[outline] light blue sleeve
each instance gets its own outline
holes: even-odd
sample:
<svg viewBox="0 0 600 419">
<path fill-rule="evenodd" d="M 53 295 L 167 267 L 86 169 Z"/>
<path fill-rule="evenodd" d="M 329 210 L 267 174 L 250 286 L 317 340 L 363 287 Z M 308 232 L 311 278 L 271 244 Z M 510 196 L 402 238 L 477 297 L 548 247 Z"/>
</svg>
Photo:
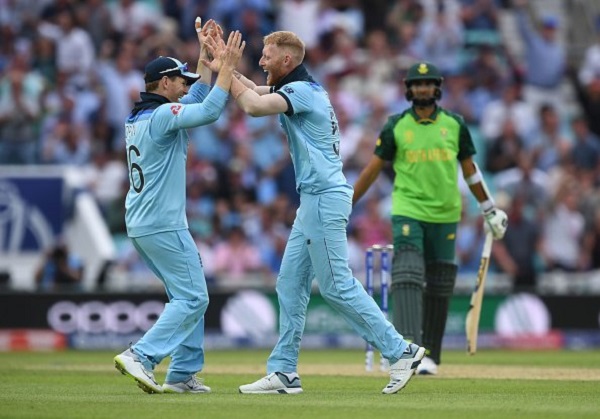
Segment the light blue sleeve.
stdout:
<svg viewBox="0 0 600 419">
<path fill-rule="evenodd" d="M 305 82 L 292 82 L 282 87 L 282 88 L 276 92 L 283 96 L 291 107 L 286 113 L 286 115 L 291 116 L 291 115 L 305 112 L 309 112 L 313 110 L 314 100 L 314 91 L 316 84 L 313 86 L 312 84 Z"/>
<path fill-rule="evenodd" d="M 188 92 L 188 94 L 181 98 L 180 103 L 187 104 L 197 103 L 201 103 L 207 96 L 210 91 L 210 85 L 202 83 L 197 82 L 193 84 Z"/>
<path fill-rule="evenodd" d="M 174 133 L 179 130 L 210 124 L 218 119 L 226 105 L 228 93 L 219 87 L 215 86 L 208 94 L 203 102 L 190 104 L 174 103 L 165 104 L 158 107 L 152 116 L 152 122 L 150 134 L 153 140 L 159 143 L 163 142 Z"/>
</svg>

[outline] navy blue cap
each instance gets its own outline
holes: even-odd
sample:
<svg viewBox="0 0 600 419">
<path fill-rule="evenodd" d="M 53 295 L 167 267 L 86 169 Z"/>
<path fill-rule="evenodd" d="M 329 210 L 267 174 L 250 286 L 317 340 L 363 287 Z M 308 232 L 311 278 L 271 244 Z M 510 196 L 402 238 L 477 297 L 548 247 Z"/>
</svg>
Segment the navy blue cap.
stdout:
<svg viewBox="0 0 600 419">
<path fill-rule="evenodd" d="M 187 63 L 184 64 L 175 58 L 160 56 L 147 64 L 145 68 L 145 72 L 144 79 L 146 84 L 160 79 L 164 76 L 172 77 L 173 76 L 178 76 L 184 78 L 188 84 L 192 84 L 200 78 L 199 74 L 188 72 L 188 68 Z"/>
</svg>

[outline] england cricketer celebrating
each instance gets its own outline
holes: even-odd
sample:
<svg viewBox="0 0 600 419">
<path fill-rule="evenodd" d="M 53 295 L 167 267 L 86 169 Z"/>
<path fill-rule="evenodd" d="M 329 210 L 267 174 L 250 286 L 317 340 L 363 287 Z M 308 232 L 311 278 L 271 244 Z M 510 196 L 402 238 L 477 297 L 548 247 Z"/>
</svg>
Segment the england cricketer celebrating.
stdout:
<svg viewBox="0 0 600 419">
<path fill-rule="evenodd" d="M 145 263 L 164 284 L 169 300 L 158 320 L 136 344 L 114 358 L 116 368 L 136 381 L 141 389 L 148 393 L 205 393 L 211 390 L 194 375 L 203 369 L 204 361 L 204 316 L 209 300 L 205 278 L 199 253 L 189 231 L 185 213 L 186 193 L 186 164 L 188 137 L 185 129 L 211 123 L 217 120 L 225 106 L 232 78 L 232 73 L 244 49 L 239 31 L 230 35 L 215 87 L 210 91 L 211 71 L 198 62 L 199 74 L 189 72 L 186 65 L 172 57 L 159 57 L 147 64 L 145 70 L 146 92 L 141 93 L 141 102 L 137 102 L 126 123 L 126 148 L 130 177 L 130 187 L 126 199 L 126 223 L 128 235 Z M 153 369 L 168 355 L 171 359 L 164 385 L 159 385 L 154 378 Z M 202 46 L 208 32 L 209 21 L 198 35 L 201 46 L 201 58 L 205 52 Z M 201 76 L 202 82 L 196 83 Z"/>
<path fill-rule="evenodd" d="M 507 215 L 496 207 L 473 157 L 475 150 L 469 131 L 461 117 L 439 107 L 436 102 L 441 98 L 442 77 L 438 69 L 430 63 L 418 63 L 410 67 L 405 80 L 407 100 L 412 101 L 412 107 L 402 113 L 389 117 L 377 140 L 373 156 L 356 181 L 353 202 L 359 201 L 389 160 L 392 164 L 395 175 L 392 197 L 392 220 L 395 251 L 392 272 L 393 323 L 406 338 L 427 348 L 427 355 L 417 369 L 417 373 L 435 374 L 441 359 L 441 348 L 450 298 L 453 292 L 457 271 L 455 263 L 455 238 L 461 211 L 461 197 L 458 185 L 458 164 L 462 169 L 463 175 L 483 213 L 486 227 L 497 240 L 503 237 L 507 227 Z"/>
<path fill-rule="evenodd" d="M 357 333 L 379 350 L 390 363 L 390 382 L 382 391 L 385 395 L 396 393 L 407 384 L 424 354 L 425 349 L 405 341 L 383 315 L 374 300 L 368 296 L 360 282 L 354 278 L 348 264 L 346 228 L 350 214 L 353 190 L 343 175 L 339 147 L 340 136 L 336 116 L 327 94 L 320 84 L 314 81 L 302 64 L 305 53 L 304 43 L 293 32 L 279 31 L 265 36 L 263 52 L 259 64 L 267 74 L 267 86 L 258 86 L 238 73 L 233 81 L 231 94 L 243 110 L 253 116 L 280 114 L 280 122 L 286 134 L 295 171 L 297 191 L 300 195 L 300 204 L 284 254 L 276 285 L 280 308 L 280 337 L 267 362 L 267 375 L 256 382 L 238 387 L 241 393 L 265 393 L 282 394 L 303 392 L 297 371 L 298 357 L 313 277 L 317 282 L 321 293 L 327 302 L 341 314 Z M 218 70 L 218 60 L 214 60 L 212 71 Z M 213 55 L 218 58 L 219 52 L 213 49 Z"/>
</svg>

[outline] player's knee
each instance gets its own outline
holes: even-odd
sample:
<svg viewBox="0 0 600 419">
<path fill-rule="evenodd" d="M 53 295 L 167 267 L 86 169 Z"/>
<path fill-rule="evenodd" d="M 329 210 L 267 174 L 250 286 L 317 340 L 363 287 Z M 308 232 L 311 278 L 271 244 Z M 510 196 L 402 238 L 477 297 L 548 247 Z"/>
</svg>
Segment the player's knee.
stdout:
<svg viewBox="0 0 600 419">
<path fill-rule="evenodd" d="M 394 255 L 392 270 L 392 289 L 410 287 L 423 287 L 425 270 L 422 252 L 417 247 L 411 246 L 398 247 Z"/>
<path fill-rule="evenodd" d="M 432 295 L 444 297 L 450 297 L 453 293 L 454 287 L 456 280 L 458 267 L 455 264 L 446 262 L 433 262 L 428 264 L 427 263 L 426 272 L 426 292 Z"/>
</svg>

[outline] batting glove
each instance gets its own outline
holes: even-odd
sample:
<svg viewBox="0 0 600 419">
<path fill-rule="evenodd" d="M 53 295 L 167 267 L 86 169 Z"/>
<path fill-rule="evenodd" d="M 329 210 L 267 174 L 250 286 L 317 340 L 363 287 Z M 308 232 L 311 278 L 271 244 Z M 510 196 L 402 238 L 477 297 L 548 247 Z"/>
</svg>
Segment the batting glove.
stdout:
<svg viewBox="0 0 600 419">
<path fill-rule="evenodd" d="M 494 207 L 482 213 L 485 221 L 484 226 L 486 233 L 491 232 L 495 240 L 499 240 L 503 238 L 505 234 L 507 228 L 508 222 L 508 218 L 506 213 L 502 210 L 501 210 Z"/>
</svg>

